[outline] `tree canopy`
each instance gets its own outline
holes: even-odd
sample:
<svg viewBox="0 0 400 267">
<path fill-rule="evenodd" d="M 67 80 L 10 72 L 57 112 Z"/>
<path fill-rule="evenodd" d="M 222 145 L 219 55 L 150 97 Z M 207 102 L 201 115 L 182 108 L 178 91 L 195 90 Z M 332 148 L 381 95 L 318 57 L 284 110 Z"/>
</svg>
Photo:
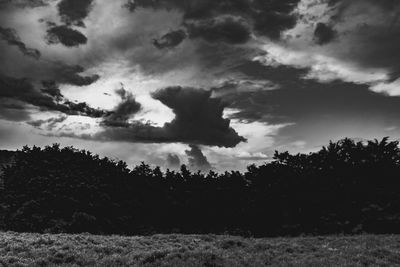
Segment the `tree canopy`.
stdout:
<svg viewBox="0 0 400 267">
<path fill-rule="evenodd" d="M 1 198 L 1 226 L 5 230 L 36 232 L 67 232 L 72 233 L 87 232 L 103 234 L 141 234 L 177 232 L 186 233 L 225 233 L 260 236 L 348 233 L 400 233 L 400 151 L 398 142 L 385 139 L 362 142 L 346 139 L 331 143 L 314 153 L 293 155 L 287 152 L 275 152 L 273 161 L 260 166 L 250 165 L 246 172 L 205 173 L 189 171 L 184 164 L 178 172 L 169 170 L 162 172 L 159 167 L 153 168 L 144 163 L 129 170 L 125 162 L 102 158 L 87 151 L 68 147 L 62 148 L 57 144 L 43 148 L 26 146 L 14 156 L 14 164 L 4 168 Z"/>
</svg>

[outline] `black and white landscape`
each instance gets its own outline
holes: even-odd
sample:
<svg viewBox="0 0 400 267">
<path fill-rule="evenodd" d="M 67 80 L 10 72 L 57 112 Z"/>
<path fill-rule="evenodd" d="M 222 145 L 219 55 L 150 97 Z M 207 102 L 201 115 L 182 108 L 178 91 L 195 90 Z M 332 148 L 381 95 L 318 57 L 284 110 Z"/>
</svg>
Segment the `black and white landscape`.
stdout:
<svg viewBox="0 0 400 267">
<path fill-rule="evenodd" d="M 36 0 L 0 0 L 0 226 L 5 242 L 0 243 L 0 265 L 55 265 L 189 266 L 332 265 L 400 265 L 400 253 L 396 252 L 396 237 L 373 236 L 373 234 L 400 234 L 400 49 L 400 0 Z M 82 233 L 103 235 L 150 236 L 139 240 L 150 243 L 152 254 L 122 257 L 124 249 L 103 253 L 96 250 L 77 256 L 75 250 L 57 257 L 50 251 L 63 252 L 60 246 L 50 247 L 61 240 L 92 240 L 86 236 L 65 236 Z M 279 237 L 327 235 L 327 237 L 293 240 L 301 245 L 271 252 Z M 122 242 L 139 245 L 127 237 L 108 239 L 93 237 L 93 241 L 108 247 L 118 246 Z M 344 241 L 353 244 L 355 253 L 337 262 Z M 320 240 L 332 255 L 313 253 L 312 244 L 321 244 Z M 180 244 L 157 251 L 158 239 L 168 242 Z M 241 251 L 231 259 L 222 255 L 233 248 Z M 335 235 L 351 235 L 338 241 L 341 245 L 333 246 Z M 38 239 L 38 251 L 23 250 L 31 245 Z M 195 253 L 190 249 L 199 240 L 201 249 Z M 256 238 L 277 237 L 267 242 Z M 95 257 L 108 257 L 96 263 Z M 356 245 L 366 247 L 363 253 Z M 219 234 L 243 236 L 235 238 Z M 16 248 L 25 239 L 26 245 Z"/>
</svg>

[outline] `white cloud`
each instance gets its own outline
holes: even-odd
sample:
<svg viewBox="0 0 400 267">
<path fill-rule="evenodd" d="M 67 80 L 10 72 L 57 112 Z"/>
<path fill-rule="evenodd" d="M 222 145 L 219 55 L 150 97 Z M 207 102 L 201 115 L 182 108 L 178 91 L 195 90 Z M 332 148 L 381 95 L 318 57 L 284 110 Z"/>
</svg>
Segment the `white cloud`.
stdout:
<svg viewBox="0 0 400 267">
<path fill-rule="evenodd" d="M 384 93 L 390 96 L 400 96 L 400 79 L 398 79 L 390 83 L 386 83 L 384 82 L 376 84 L 372 86 L 371 85 L 371 90 L 375 92 L 382 93 Z"/>
<path fill-rule="evenodd" d="M 321 82 L 328 82 L 336 80 L 340 80 L 348 82 L 361 83 L 372 83 L 385 81 L 388 77 L 386 71 L 379 69 L 362 69 L 351 63 L 341 61 L 337 59 L 320 53 L 316 50 L 297 50 L 286 45 L 273 43 L 268 43 L 263 46 L 264 51 L 268 54 L 262 56 L 258 56 L 252 59 L 266 65 L 275 67 L 281 65 L 286 65 L 299 68 L 309 68 L 309 73 L 303 78 L 317 80 Z"/>
<path fill-rule="evenodd" d="M 270 160 L 273 156 L 268 153 L 274 150 L 275 142 L 275 137 L 281 129 L 292 124 L 269 125 L 265 123 L 257 122 L 247 123 L 243 123 L 237 120 L 232 120 L 231 125 L 238 133 L 240 135 L 248 139 L 248 142 L 243 142 L 232 148 L 210 147 L 203 150 L 210 161 L 215 163 L 215 168 L 220 171 L 228 170 L 245 170 L 247 166 L 258 161 L 259 163 Z M 230 113 L 235 111 L 228 109 L 225 115 Z"/>
</svg>

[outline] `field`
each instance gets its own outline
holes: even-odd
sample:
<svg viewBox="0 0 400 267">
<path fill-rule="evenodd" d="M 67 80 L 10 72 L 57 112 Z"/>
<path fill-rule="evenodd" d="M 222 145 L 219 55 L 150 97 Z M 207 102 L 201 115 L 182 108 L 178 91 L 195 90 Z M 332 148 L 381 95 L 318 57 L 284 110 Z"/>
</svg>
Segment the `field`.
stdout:
<svg viewBox="0 0 400 267">
<path fill-rule="evenodd" d="M 157 235 L 144 237 L 99 236 L 89 235 L 72 235 L 62 234 L 58 235 L 3 232 L 0 236 L 0 265 L 7 266 L 400 266 L 400 236 L 376 236 L 368 235 L 349 237 L 344 236 L 328 237 L 272 238 L 259 239 L 228 236 L 206 235 Z"/>
</svg>

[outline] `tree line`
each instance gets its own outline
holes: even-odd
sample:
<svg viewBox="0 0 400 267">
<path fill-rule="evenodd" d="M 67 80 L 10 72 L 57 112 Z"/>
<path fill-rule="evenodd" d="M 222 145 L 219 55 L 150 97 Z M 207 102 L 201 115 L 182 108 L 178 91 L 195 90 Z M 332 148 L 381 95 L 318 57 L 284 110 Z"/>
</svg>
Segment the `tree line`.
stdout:
<svg viewBox="0 0 400 267">
<path fill-rule="evenodd" d="M 372 233 L 400 233 L 400 151 L 398 142 L 385 139 L 378 141 L 357 142 L 348 138 L 330 144 L 316 152 L 305 154 L 275 153 L 273 161 L 260 166 L 250 165 L 244 173 L 236 171 L 217 173 L 212 171 L 208 173 L 192 172 L 183 164 L 180 171 L 162 171 L 159 167 L 153 168 L 144 163 L 129 170 L 124 161 L 116 161 L 94 155 L 90 152 L 69 147 L 61 148 L 57 144 L 43 148 L 26 146 L 15 155 L 14 164 L 3 169 L 3 186 L 0 193 L 0 227 L 4 230 L 27 232 L 73 233 L 88 232 L 98 234 L 119 234 L 128 235 L 162 233 L 224 233 L 254 236 L 278 236 Z"/>
</svg>

